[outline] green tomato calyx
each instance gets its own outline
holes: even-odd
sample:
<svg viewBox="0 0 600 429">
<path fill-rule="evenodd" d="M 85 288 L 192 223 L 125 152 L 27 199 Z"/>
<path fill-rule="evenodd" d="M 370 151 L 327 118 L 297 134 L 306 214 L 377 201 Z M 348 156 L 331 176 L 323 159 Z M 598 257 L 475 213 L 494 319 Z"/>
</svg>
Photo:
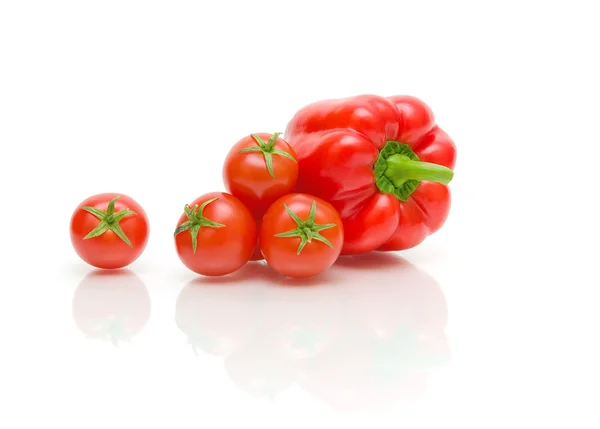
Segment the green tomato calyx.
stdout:
<svg viewBox="0 0 600 429">
<path fill-rule="evenodd" d="M 240 150 L 238 153 L 259 152 L 263 154 L 268 172 L 272 178 L 274 178 L 273 163 L 272 156 L 275 154 L 286 157 L 294 162 L 298 162 L 290 153 L 277 149 L 274 147 L 279 137 L 282 133 L 279 132 L 272 135 L 266 143 L 260 136 L 251 133 L 251 137 L 257 142 L 258 146 L 251 146 Z"/>
<path fill-rule="evenodd" d="M 306 245 L 314 240 L 321 242 L 332 248 L 334 247 L 329 240 L 320 234 L 321 231 L 338 226 L 334 223 L 324 224 L 319 224 L 315 223 L 316 211 L 316 201 L 313 200 L 309 214 L 305 222 L 284 203 L 284 207 L 289 216 L 293 219 L 297 226 L 295 229 L 280 233 L 274 235 L 277 237 L 300 237 L 301 241 L 297 250 L 297 255 L 299 255 Z"/>
<path fill-rule="evenodd" d="M 115 213 L 115 202 L 121 196 L 115 196 L 109 203 L 106 211 L 103 211 L 95 207 L 87 206 L 83 206 L 82 209 L 98 218 L 101 222 L 95 228 L 86 235 L 83 239 L 88 239 L 100 236 L 109 230 L 111 231 L 132 248 L 132 244 L 127 236 L 122 229 L 119 223 L 121 220 L 127 216 L 136 215 L 137 213 L 127 208 Z"/>
<path fill-rule="evenodd" d="M 206 201 L 199 206 L 197 204 L 192 208 L 186 204 L 184 208 L 185 213 L 188 218 L 189 219 L 177 227 L 174 234 L 176 236 L 184 231 L 190 231 L 192 240 L 193 253 L 196 253 L 197 247 L 197 237 L 199 232 L 202 227 L 220 228 L 225 227 L 225 225 L 211 220 L 203 216 L 204 208 L 219 198 L 215 197 Z"/>
</svg>

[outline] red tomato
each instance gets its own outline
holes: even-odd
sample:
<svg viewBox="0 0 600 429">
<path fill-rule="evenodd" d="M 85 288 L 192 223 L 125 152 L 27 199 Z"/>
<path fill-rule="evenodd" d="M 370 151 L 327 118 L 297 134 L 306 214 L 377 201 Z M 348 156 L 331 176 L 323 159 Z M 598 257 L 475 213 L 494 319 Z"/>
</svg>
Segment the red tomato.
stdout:
<svg viewBox="0 0 600 429">
<path fill-rule="evenodd" d="M 78 286 L 74 294 L 72 303 L 73 319 L 80 330 L 91 338 L 109 341 L 115 346 L 123 342 L 130 342 L 133 337 L 142 331 L 150 317 L 151 307 L 150 297 L 146 287 L 139 277 L 128 270 L 119 270 L 113 271 L 95 270 L 85 276 Z"/>
<path fill-rule="evenodd" d="M 143 252 L 147 244 L 149 232 L 149 224 L 147 216 L 143 208 L 134 200 L 126 195 L 114 193 L 104 193 L 90 197 L 82 202 L 73 213 L 70 224 L 70 235 L 72 244 L 77 254 L 87 263 L 98 268 L 109 269 L 123 268 L 136 260 Z"/>
<path fill-rule="evenodd" d="M 279 138 L 280 133 L 271 134 L 261 133 L 250 135 L 242 139 L 232 147 L 225 160 L 223 170 L 223 180 L 227 191 L 238 198 L 255 214 L 263 214 L 276 199 L 291 192 L 296 184 L 298 173 L 298 166 L 295 152 L 283 139 Z"/>
<path fill-rule="evenodd" d="M 298 278 L 309 277 L 317 275 L 329 268 L 336 260 L 340 254 L 344 236 L 342 222 L 338 213 L 331 204 L 310 195 L 294 193 L 280 198 L 268 209 L 263 218 L 260 230 L 260 246 L 262 253 L 270 266 L 276 271 L 286 276 Z"/>
<path fill-rule="evenodd" d="M 239 199 L 227 193 L 214 192 L 203 195 L 185 207 L 185 212 L 179 219 L 175 233 L 175 242 L 178 255 L 186 267 L 199 274 L 209 276 L 216 276 L 225 275 L 235 272 L 247 263 L 255 247 L 257 238 L 257 230 L 255 222 L 250 212 Z"/>
<path fill-rule="evenodd" d="M 291 192 L 296 184 L 298 173 L 298 166 L 295 152 L 283 139 L 279 138 L 281 133 L 270 134 L 266 133 L 259 133 L 244 137 L 231 148 L 225 160 L 223 168 L 223 180 L 227 191 L 238 198 L 249 208 L 259 225 L 263 215 L 271 204 L 277 199 Z M 257 244 L 257 246 L 250 260 L 260 260 L 264 259 Z"/>
</svg>

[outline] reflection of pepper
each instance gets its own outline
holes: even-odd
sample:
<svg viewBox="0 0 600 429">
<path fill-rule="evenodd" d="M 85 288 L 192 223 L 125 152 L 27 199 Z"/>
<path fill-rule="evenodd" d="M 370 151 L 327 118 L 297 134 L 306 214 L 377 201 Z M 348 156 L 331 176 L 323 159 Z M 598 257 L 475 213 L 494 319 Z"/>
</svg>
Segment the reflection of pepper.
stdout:
<svg viewBox="0 0 600 429">
<path fill-rule="evenodd" d="M 331 339 L 327 348 L 317 355 L 302 361 L 297 379 L 298 385 L 314 396 L 323 400 L 339 411 L 386 411 L 396 408 L 398 401 L 407 400 L 412 401 L 427 394 L 435 371 L 447 365 L 451 358 L 451 347 L 445 331 L 448 319 L 448 306 L 443 290 L 434 278 L 409 262 L 390 253 L 374 252 L 356 257 L 349 256 L 339 259 L 333 268 L 343 284 L 343 295 L 338 296 L 343 307 L 340 328 Z M 323 301 L 332 292 L 320 288 L 310 295 L 315 303 Z M 308 321 L 329 308 L 319 309 L 315 312 L 305 312 L 304 316 Z M 287 302 L 279 306 L 285 312 Z"/>
<path fill-rule="evenodd" d="M 306 106 L 296 113 L 287 126 L 285 139 L 295 150 L 299 164 L 299 176 L 296 191 L 311 194 L 327 200 L 339 211 L 344 222 L 345 240 L 342 254 L 356 254 L 376 250 L 402 250 L 416 246 L 441 227 L 447 218 L 450 207 L 450 193 L 447 184 L 452 179 L 456 156 L 456 148 L 449 136 L 435 124 L 433 113 L 421 100 L 411 96 L 394 96 L 386 98 L 373 95 L 363 95 L 350 98 L 323 101 Z"/>
</svg>

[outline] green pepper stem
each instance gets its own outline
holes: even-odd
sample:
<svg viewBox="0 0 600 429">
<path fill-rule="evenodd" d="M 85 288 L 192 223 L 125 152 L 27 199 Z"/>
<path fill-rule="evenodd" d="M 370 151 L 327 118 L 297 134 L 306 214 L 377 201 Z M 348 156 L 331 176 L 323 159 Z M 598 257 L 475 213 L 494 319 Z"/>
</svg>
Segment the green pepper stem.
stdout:
<svg viewBox="0 0 600 429">
<path fill-rule="evenodd" d="M 421 161 L 414 151 L 408 145 L 395 141 L 388 141 L 382 149 L 374 166 L 375 183 L 380 192 L 393 194 L 401 201 L 407 201 L 410 196 L 420 185 L 421 181 L 437 182 L 446 185 L 452 180 L 454 174 L 452 170 L 444 166 Z"/>
<path fill-rule="evenodd" d="M 427 162 L 412 160 L 407 156 L 399 154 L 395 154 L 386 159 L 387 168 L 385 169 L 384 174 L 396 187 L 400 187 L 409 180 L 423 180 L 447 184 L 452 180 L 454 174 L 452 170 L 444 166 Z"/>
</svg>

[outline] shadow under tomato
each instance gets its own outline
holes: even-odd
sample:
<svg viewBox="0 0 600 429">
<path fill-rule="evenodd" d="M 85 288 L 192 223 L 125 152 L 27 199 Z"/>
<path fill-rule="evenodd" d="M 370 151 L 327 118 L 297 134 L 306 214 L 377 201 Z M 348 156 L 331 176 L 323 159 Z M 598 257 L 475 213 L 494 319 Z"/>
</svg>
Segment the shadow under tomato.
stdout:
<svg viewBox="0 0 600 429">
<path fill-rule="evenodd" d="M 404 266 L 408 266 L 412 265 L 408 261 L 394 253 L 388 252 L 369 252 L 369 253 L 358 255 L 343 255 L 339 257 L 334 266 L 350 268 L 356 270 L 370 270 L 384 268 L 390 268 L 399 269 Z"/>
<path fill-rule="evenodd" d="M 336 283 L 340 279 L 335 270 L 330 269 L 320 274 L 315 276 L 304 278 L 294 278 L 281 276 L 274 281 L 274 285 L 293 288 L 294 287 L 306 287 L 329 286 Z"/>
<path fill-rule="evenodd" d="M 151 308 L 150 296 L 145 285 L 139 277 L 128 269 L 108 270 L 101 270 L 97 269 L 90 272 L 83 278 L 75 290 L 72 302 L 72 313 L 74 321 L 79 330 L 89 338 L 109 342 L 115 346 L 125 342 L 130 343 L 134 337 L 141 332 L 150 318 Z"/>
<path fill-rule="evenodd" d="M 287 277 L 275 271 L 268 265 L 266 261 L 250 261 L 246 265 L 235 272 L 224 276 L 199 276 L 190 282 L 199 285 L 219 284 L 220 285 L 237 285 L 241 283 L 255 282 L 259 282 L 267 286 L 278 287 L 308 287 L 328 285 L 334 284 L 339 278 L 334 270 L 330 269 L 316 276 L 305 278 L 295 278 Z"/>
<path fill-rule="evenodd" d="M 270 282 L 274 283 L 280 280 L 280 276 L 274 271 L 263 261 L 251 261 L 238 270 L 230 274 L 223 276 L 204 276 L 200 275 L 191 281 L 190 284 L 201 285 L 219 284 L 220 285 L 236 285 L 249 282 L 258 281 Z"/>
</svg>

